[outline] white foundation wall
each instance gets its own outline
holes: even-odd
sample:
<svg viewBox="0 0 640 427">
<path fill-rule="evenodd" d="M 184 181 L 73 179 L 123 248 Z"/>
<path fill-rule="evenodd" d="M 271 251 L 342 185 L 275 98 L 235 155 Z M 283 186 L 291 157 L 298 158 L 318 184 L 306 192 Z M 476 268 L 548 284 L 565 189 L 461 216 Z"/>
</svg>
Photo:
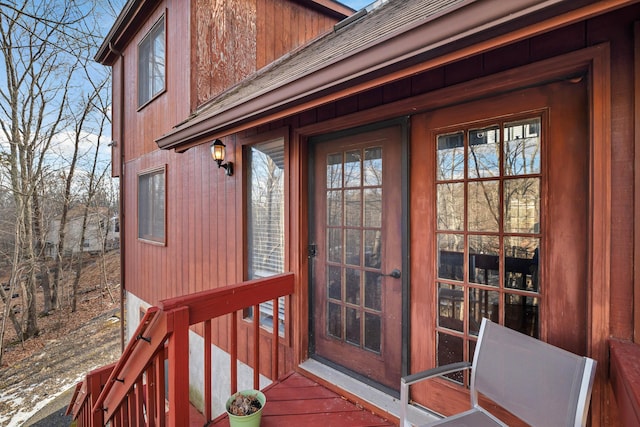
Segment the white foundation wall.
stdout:
<svg viewBox="0 0 640 427">
<path fill-rule="evenodd" d="M 212 410 L 213 418 L 225 412 L 225 404 L 230 394 L 230 355 L 212 344 Z M 204 338 L 190 330 L 189 341 L 190 400 L 194 406 L 203 412 L 204 398 Z M 151 306 L 133 294 L 126 292 L 126 335 L 130 341 L 139 323 L 143 313 Z M 253 389 L 253 370 L 246 364 L 238 361 L 238 390 Z M 269 379 L 260 374 L 260 390 L 271 383 Z"/>
</svg>

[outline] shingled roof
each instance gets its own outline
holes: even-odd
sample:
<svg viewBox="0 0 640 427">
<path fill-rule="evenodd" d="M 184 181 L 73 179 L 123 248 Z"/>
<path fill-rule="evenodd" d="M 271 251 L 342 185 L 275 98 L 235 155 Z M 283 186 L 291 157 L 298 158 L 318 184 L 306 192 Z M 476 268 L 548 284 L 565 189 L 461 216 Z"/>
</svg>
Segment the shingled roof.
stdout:
<svg viewBox="0 0 640 427">
<path fill-rule="evenodd" d="M 328 102 L 339 90 L 397 69 L 418 60 L 423 61 L 431 55 L 440 55 L 446 47 L 462 47 L 465 40 L 501 26 L 506 27 L 519 19 L 560 3 L 568 4 L 567 0 L 511 0 L 507 2 L 500 0 L 380 0 L 336 25 L 332 31 L 314 40 L 255 73 L 235 86 L 204 104 L 169 133 L 157 139 L 158 147 L 179 149 L 187 148 L 203 138 L 212 136 L 219 137 L 240 126 L 297 106 L 301 109 L 313 107 L 314 102 Z"/>
</svg>

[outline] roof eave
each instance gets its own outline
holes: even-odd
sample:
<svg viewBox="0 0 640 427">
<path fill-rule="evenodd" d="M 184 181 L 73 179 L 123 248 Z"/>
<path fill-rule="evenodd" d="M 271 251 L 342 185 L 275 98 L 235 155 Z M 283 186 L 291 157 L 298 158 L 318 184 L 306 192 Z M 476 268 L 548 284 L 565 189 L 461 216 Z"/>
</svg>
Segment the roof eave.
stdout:
<svg viewBox="0 0 640 427">
<path fill-rule="evenodd" d="M 343 58 L 323 68 L 244 100 L 234 105 L 229 105 L 214 114 L 192 118 L 156 140 L 160 149 L 174 149 L 181 151 L 202 142 L 204 138 L 215 136 L 220 137 L 263 119 L 268 116 L 282 116 L 281 111 L 295 112 L 299 111 L 398 79 L 449 62 L 496 47 L 496 43 L 477 42 L 472 49 L 468 41 L 479 34 L 559 3 L 564 0 L 548 0 L 543 2 L 526 0 L 520 0 L 520 4 L 529 4 L 518 13 L 497 6 L 513 3 L 497 1 L 471 3 L 468 8 L 459 9 L 441 17 L 437 22 L 427 22 L 393 38 L 389 38 L 355 55 Z M 612 0 L 591 4 L 526 28 L 511 31 L 507 37 L 502 36 L 502 44 L 506 44 L 601 13 L 632 3 L 636 0 Z M 407 68 L 400 73 L 393 67 L 407 62 L 419 56 L 425 63 Z M 428 54 L 434 51 L 443 58 L 438 61 L 429 61 Z M 369 75 L 377 77 L 363 84 Z M 379 78 L 386 70 L 392 70 L 388 75 Z M 459 19 L 463 11 L 466 19 Z M 343 89 L 350 86 L 350 90 Z"/>
</svg>

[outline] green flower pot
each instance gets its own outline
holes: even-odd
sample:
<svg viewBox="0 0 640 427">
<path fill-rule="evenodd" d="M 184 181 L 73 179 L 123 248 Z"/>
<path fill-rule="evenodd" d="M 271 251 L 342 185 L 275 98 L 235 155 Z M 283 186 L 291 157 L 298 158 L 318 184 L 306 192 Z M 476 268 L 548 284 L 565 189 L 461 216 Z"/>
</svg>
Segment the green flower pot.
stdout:
<svg viewBox="0 0 640 427">
<path fill-rule="evenodd" d="M 259 427 L 260 425 L 262 411 L 266 403 L 266 398 L 264 394 L 257 390 L 244 390 L 236 393 L 229 398 L 226 403 L 226 408 L 229 419 L 230 427 Z M 249 396 L 256 397 L 261 406 L 259 410 L 249 415 L 235 415 L 229 411 L 232 403 L 238 395 Z"/>
</svg>

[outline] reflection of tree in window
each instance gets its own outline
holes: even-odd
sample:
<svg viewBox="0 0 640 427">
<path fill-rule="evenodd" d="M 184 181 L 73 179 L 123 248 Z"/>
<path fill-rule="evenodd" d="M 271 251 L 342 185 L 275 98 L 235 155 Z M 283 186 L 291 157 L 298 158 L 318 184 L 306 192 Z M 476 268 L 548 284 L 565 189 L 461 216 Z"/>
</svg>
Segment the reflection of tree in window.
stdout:
<svg viewBox="0 0 640 427">
<path fill-rule="evenodd" d="M 253 279 L 266 277 L 284 272 L 284 142 L 282 138 L 252 146 L 247 152 L 248 164 L 247 236 L 248 254 L 248 278 Z M 260 305 L 260 318 L 261 324 L 269 327 L 273 327 L 273 305 L 271 301 Z M 280 298 L 278 308 L 279 328 L 280 332 L 284 333 L 284 298 Z"/>
</svg>

